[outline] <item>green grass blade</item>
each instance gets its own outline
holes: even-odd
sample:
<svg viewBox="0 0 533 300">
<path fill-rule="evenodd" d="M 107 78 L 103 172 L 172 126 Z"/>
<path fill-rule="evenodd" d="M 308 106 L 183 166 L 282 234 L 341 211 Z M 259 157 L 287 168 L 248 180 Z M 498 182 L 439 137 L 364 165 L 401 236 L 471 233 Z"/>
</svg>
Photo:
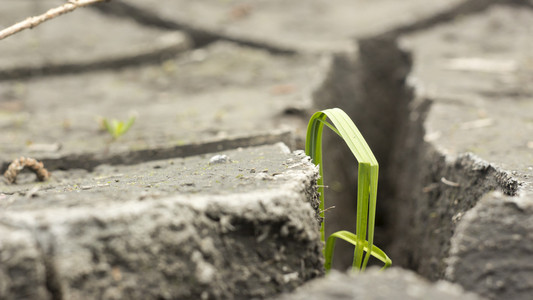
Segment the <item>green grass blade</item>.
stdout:
<svg viewBox="0 0 533 300">
<path fill-rule="evenodd" d="M 356 235 L 359 242 L 355 248 L 354 254 L 353 269 L 362 269 L 363 259 L 363 243 L 366 239 L 367 232 L 368 214 L 368 202 L 367 200 L 369 196 L 370 165 L 367 163 L 361 163 L 360 161 L 358 172 L 358 182 L 357 205 L 357 212 Z"/>
<path fill-rule="evenodd" d="M 377 166 L 371 166 L 370 173 L 370 178 L 376 179 L 370 181 L 370 191 L 368 211 L 369 211 L 368 222 L 368 241 L 370 245 L 373 245 L 375 223 L 375 219 L 377 202 L 377 192 L 379 171 L 379 167 Z M 362 270 L 364 270 L 372 253 L 372 247 L 369 254 L 366 256 L 362 266 Z"/>
<path fill-rule="evenodd" d="M 328 122 L 326 121 L 328 120 L 323 120 L 319 119 L 320 123 L 321 122 L 333 131 L 342 138 L 341 134 L 339 132 L 333 125 Z"/>
<path fill-rule="evenodd" d="M 307 155 L 311 157 L 313 163 L 319 166 L 319 177 L 317 181 L 319 197 L 320 202 L 319 207 L 320 216 L 322 219 L 321 227 L 320 231 L 321 235 L 321 239 L 324 243 L 325 239 L 325 234 L 324 227 L 325 229 L 324 208 L 324 190 L 323 177 L 322 154 L 322 142 L 323 122 L 327 116 L 321 112 L 317 112 L 311 117 L 308 128 L 306 140 L 306 147 L 305 151 Z"/>
<path fill-rule="evenodd" d="M 354 155 L 359 164 L 358 177 L 357 209 L 356 222 L 356 237 L 359 242 L 355 244 L 353 268 L 364 270 L 373 251 L 376 203 L 377 199 L 377 188 L 378 172 L 379 166 L 375 157 L 361 134 L 348 115 L 338 108 L 334 108 L 315 113 L 310 119 L 308 127 L 306 143 L 306 154 L 310 156 L 313 162 L 319 166 L 320 178 L 318 181 L 320 197 L 320 216 L 324 218 L 323 210 L 324 210 L 323 170 L 322 161 L 322 134 L 324 125 L 330 128 L 344 140 Z M 321 237 L 324 242 L 325 239 L 324 228 L 325 218 L 321 227 Z M 367 255 L 363 259 L 364 243 L 368 243 Z M 328 117 L 331 123 L 327 122 Z"/>
<path fill-rule="evenodd" d="M 369 249 L 369 243 L 366 241 L 360 242 L 355 234 L 347 231 L 339 231 L 330 235 L 326 243 L 325 250 L 325 268 L 328 272 L 331 268 L 332 260 L 335 244 L 337 238 L 341 239 L 357 247 L 357 246 L 361 245 L 363 250 L 368 253 L 367 257 L 373 256 L 384 263 L 383 269 L 390 267 L 392 263 L 391 259 L 380 249 L 377 246 L 373 245 Z M 371 249 L 371 251 L 368 250 Z"/>
</svg>

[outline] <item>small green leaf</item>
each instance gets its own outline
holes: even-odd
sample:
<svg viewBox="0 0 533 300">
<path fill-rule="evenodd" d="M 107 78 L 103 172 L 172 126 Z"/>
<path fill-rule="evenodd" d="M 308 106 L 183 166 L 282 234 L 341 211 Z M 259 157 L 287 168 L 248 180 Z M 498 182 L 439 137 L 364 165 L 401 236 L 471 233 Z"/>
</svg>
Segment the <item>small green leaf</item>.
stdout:
<svg viewBox="0 0 533 300">
<path fill-rule="evenodd" d="M 117 139 L 128 131 L 134 123 L 136 118 L 135 116 L 131 116 L 128 120 L 127 123 L 114 119 L 112 119 L 110 123 L 105 117 L 103 120 L 103 124 L 105 128 L 110 134 L 113 138 L 113 139 Z"/>
</svg>

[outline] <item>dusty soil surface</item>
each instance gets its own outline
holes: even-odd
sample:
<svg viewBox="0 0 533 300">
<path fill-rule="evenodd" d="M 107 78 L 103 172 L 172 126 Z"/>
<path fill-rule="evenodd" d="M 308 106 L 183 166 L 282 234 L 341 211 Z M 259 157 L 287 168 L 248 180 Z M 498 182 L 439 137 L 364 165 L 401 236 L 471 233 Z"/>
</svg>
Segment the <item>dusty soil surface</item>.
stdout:
<svg viewBox="0 0 533 300">
<path fill-rule="evenodd" d="M 218 195 L 243 193 L 264 189 L 268 190 L 289 179 L 282 174 L 288 170 L 298 171 L 303 165 L 301 161 L 286 155 L 272 155 L 277 148 L 272 146 L 260 146 L 258 147 L 217 152 L 196 156 L 153 161 L 131 165 L 100 165 L 91 171 L 79 169 L 53 171 L 50 180 L 37 184 L 34 173 L 24 172 L 17 176 L 17 184 L 0 183 L 5 196 L 0 206 L 4 210 L 24 211 L 58 207 L 97 206 L 107 203 L 129 201 L 133 199 L 141 200 L 153 197 L 166 197 L 178 194 L 203 194 Z M 287 146 L 279 144 L 284 149 L 288 152 Z"/>
<path fill-rule="evenodd" d="M 219 38 L 262 47 L 276 51 L 287 52 L 314 53 L 349 51 L 354 48 L 353 38 L 361 38 L 379 35 L 400 28 L 434 17 L 445 11 L 451 10 L 467 1 L 461 0 L 428 2 L 421 0 L 396 1 L 392 0 L 384 0 L 371 3 L 360 0 L 346 0 L 331 2 L 326 0 L 262 1 L 220 1 L 204 0 L 191 2 L 182 0 L 178 1 L 168 1 L 162 6 L 159 1 L 133 0 L 135 1 L 117 1 L 106 7 L 101 5 L 103 11 L 127 14 L 144 23 L 183 29 L 192 33 L 193 38 L 203 38 L 206 34 L 214 38 Z"/>
<path fill-rule="evenodd" d="M 404 37 L 401 41 L 404 48 L 414 52 L 415 61 L 411 78 L 414 84 L 423 84 L 422 88 L 417 90 L 417 97 L 430 99 L 434 102 L 429 112 L 426 139 L 444 145 L 448 155 L 455 156 L 459 153 L 470 152 L 488 161 L 497 162 L 502 168 L 519 172 L 524 175 L 533 175 L 533 153 L 528 145 L 531 140 L 533 102 L 531 100 L 533 89 L 529 83 L 533 78 L 533 56 L 529 50 L 533 45 L 531 26 L 533 22 L 533 10 L 503 6 L 495 6 L 484 12 L 468 17 L 457 18 L 454 22 L 440 26 L 430 31 L 422 32 Z"/>
</svg>

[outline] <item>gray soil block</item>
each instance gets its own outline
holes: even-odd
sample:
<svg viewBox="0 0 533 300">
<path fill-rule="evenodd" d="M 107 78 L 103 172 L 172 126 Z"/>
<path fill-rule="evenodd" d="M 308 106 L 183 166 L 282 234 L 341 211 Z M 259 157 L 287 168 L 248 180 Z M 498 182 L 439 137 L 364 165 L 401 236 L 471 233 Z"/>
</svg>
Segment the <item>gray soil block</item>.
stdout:
<svg viewBox="0 0 533 300">
<path fill-rule="evenodd" d="M 304 282 L 322 274 L 322 258 L 317 216 L 316 169 L 302 152 L 290 153 L 287 147 L 281 144 L 235 150 L 207 155 L 156 161 L 128 166 L 99 166 L 92 172 L 81 170 L 56 171 L 47 183 L 33 184 L 33 174 L 20 174 L 19 185 L 2 186 L 0 221 L 0 299 L 169 299 L 262 298 L 293 289 Z"/>
<path fill-rule="evenodd" d="M 412 89 L 411 111 L 405 120 L 404 135 L 400 137 L 391 180 L 397 192 L 396 219 L 392 235 L 403 235 L 392 244 L 391 253 L 397 263 L 414 269 L 432 280 L 446 278 L 491 299 L 529 299 L 533 291 L 533 254 L 532 223 L 533 134 L 532 117 L 533 107 L 531 81 L 533 75 L 531 27 L 533 23 L 533 11 L 529 9 L 496 5 L 485 11 L 457 19 L 453 22 L 404 36 L 399 40 L 402 48 L 412 52 L 413 68 L 407 80 Z"/>
<path fill-rule="evenodd" d="M 451 299 L 472 300 L 481 300 L 482 298 L 472 293 L 465 292 L 460 286 L 443 281 L 432 283 L 410 271 L 397 268 L 393 268 L 384 272 L 377 269 L 372 268 L 361 274 L 346 274 L 334 271 L 324 278 L 315 280 L 300 287 L 296 292 L 282 296 L 276 299 L 283 300 L 321 300 L 325 299 L 346 300 L 368 299 L 369 300 L 425 300 L 429 299 L 436 300 L 447 300 Z"/>
</svg>

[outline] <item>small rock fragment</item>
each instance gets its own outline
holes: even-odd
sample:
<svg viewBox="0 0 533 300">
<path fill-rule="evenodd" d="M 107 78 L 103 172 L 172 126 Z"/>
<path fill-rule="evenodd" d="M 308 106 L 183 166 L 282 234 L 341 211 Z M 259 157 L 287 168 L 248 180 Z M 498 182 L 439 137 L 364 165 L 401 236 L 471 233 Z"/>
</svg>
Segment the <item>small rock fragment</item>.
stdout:
<svg viewBox="0 0 533 300">
<path fill-rule="evenodd" d="M 211 158 L 208 165 L 221 164 L 227 163 L 231 161 L 227 155 L 215 155 L 212 157 Z"/>
</svg>

